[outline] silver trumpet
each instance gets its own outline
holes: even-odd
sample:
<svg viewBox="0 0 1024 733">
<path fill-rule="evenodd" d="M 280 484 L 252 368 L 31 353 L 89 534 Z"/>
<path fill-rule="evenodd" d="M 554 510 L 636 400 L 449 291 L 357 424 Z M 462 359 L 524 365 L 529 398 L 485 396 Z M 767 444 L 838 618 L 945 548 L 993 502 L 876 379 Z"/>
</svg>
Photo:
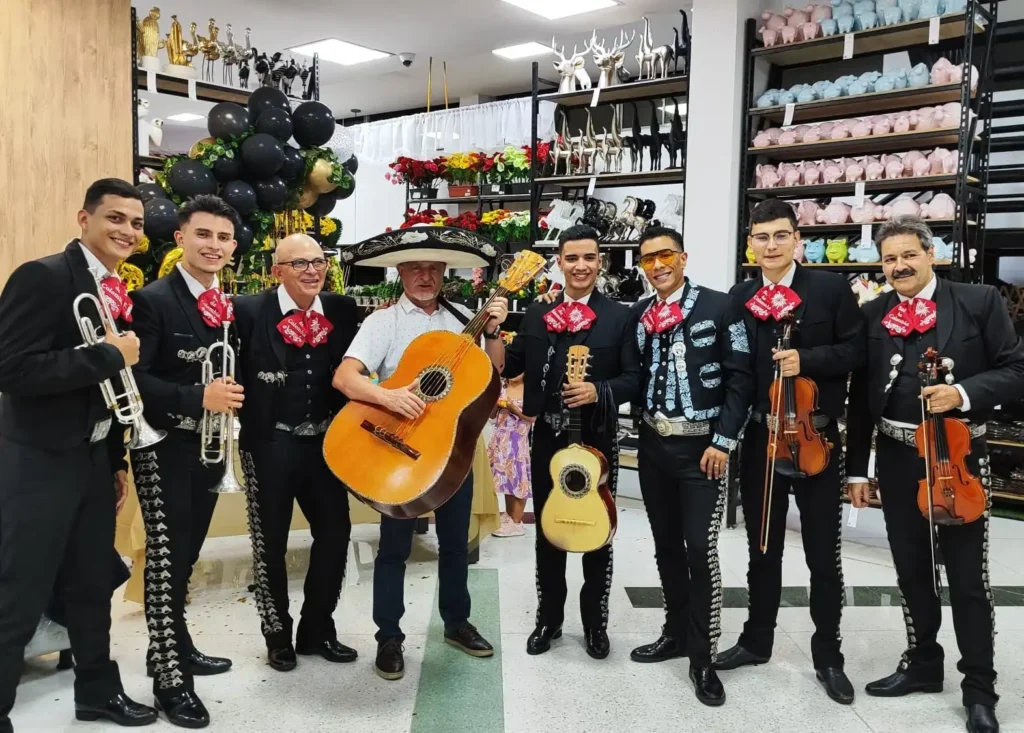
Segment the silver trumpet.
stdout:
<svg viewBox="0 0 1024 733">
<path fill-rule="evenodd" d="M 118 395 L 111 380 L 105 380 L 99 384 L 105 402 L 121 425 L 131 426 L 131 436 L 127 445 L 128 449 L 140 449 L 156 444 L 166 436 L 166 431 L 153 429 L 145 420 L 143 414 L 143 402 L 130 367 L 126 366 L 119 374 L 124 392 Z M 83 348 L 106 342 L 105 333 L 121 336 L 105 298 L 95 296 L 90 293 L 79 294 L 73 303 L 73 312 L 84 342 L 76 348 Z M 82 314 L 81 303 L 91 300 L 100 315 L 101 325 L 95 327 L 90 317 Z M 102 293 L 101 281 L 94 277 L 98 293 Z"/>
<path fill-rule="evenodd" d="M 243 485 L 238 481 L 234 467 L 234 452 L 235 416 L 233 411 L 229 414 L 204 410 L 201 426 L 201 461 L 205 466 L 222 462 L 226 464 L 224 474 L 220 482 L 210 490 L 214 493 L 237 493 L 245 491 Z M 224 331 L 223 340 L 210 345 L 202 366 L 202 384 L 207 387 L 214 379 L 214 369 L 213 354 L 219 347 L 221 354 L 221 376 L 225 379 L 229 377 L 233 379 L 235 375 L 235 353 L 229 342 L 229 334 L 230 322 L 226 320 L 223 324 Z"/>
</svg>

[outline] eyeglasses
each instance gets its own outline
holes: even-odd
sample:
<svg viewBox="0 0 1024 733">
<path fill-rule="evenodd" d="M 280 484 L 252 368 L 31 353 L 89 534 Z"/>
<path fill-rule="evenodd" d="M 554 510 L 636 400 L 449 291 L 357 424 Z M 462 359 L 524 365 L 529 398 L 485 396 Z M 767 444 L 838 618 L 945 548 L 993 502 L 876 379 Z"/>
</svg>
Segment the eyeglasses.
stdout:
<svg viewBox="0 0 1024 733">
<path fill-rule="evenodd" d="M 675 262 L 677 256 L 682 254 L 679 250 L 666 249 L 644 255 L 639 258 L 639 263 L 642 268 L 646 270 L 653 269 L 657 262 L 667 267 L 672 266 Z"/>
<path fill-rule="evenodd" d="M 326 259 L 322 258 L 318 258 L 311 260 L 301 259 L 297 259 L 287 262 L 279 262 L 278 265 L 289 265 L 297 272 L 304 272 L 311 264 L 316 272 L 320 272 L 325 270 L 328 264 Z"/>
<path fill-rule="evenodd" d="M 788 243 L 793 239 L 795 232 L 786 230 L 788 231 L 780 231 L 776 232 L 772 235 L 765 233 L 760 233 L 751 235 L 752 242 L 761 246 L 766 246 L 772 238 L 777 245 L 784 245 Z"/>
</svg>

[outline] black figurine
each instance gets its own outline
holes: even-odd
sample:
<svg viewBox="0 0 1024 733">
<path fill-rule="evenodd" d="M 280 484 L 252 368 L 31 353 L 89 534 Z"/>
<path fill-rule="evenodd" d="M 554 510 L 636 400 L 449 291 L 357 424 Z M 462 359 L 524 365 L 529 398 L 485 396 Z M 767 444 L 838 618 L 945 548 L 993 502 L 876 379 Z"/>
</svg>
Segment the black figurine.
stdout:
<svg viewBox="0 0 1024 733">
<path fill-rule="evenodd" d="M 239 68 L 238 75 L 241 88 L 248 89 L 248 82 L 250 71 L 249 62 L 247 58 L 239 62 Z"/>
<path fill-rule="evenodd" d="M 299 75 L 299 70 L 293 58 L 291 59 L 289 65 L 283 68 L 282 90 L 286 95 L 291 96 L 291 90 L 294 79 Z"/>
</svg>

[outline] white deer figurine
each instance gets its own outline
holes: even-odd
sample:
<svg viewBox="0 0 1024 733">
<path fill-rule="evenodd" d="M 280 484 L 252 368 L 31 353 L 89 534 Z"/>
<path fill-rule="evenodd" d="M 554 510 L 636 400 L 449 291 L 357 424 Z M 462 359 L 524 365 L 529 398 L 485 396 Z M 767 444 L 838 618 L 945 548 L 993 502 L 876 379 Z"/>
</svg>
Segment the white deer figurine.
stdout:
<svg viewBox="0 0 1024 733">
<path fill-rule="evenodd" d="M 561 76 L 558 92 L 562 93 L 575 91 L 577 82 L 581 90 L 586 90 L 592 87 L 591 79 L 584 69 L 586 55 L 591 49 L 588 41 L 582 52 L 577 51 L 575 43 L 572 56 L 567 59 L 564 53 L 565 49 L 564 45 L 558 50 L 553 36 L 552 43 L 552 49 L 559 59 L 552 64 Z"/>
<path fill-rule="evenodd" d="M 594 61 L 600 71 L 598 82 L 598 88 L 604 88 L 620 84 L 616 71 L 622 66 L 626 50 L 636 38 L 636 32 L 627 40 L 624 31 L 620 31 L 620 37 L 610 50 L 605 48 L 603 39 L 599 43 L 596 38 L 596 30 L 594 30 L 591 45 L 594 55 Z"/>
</svg>

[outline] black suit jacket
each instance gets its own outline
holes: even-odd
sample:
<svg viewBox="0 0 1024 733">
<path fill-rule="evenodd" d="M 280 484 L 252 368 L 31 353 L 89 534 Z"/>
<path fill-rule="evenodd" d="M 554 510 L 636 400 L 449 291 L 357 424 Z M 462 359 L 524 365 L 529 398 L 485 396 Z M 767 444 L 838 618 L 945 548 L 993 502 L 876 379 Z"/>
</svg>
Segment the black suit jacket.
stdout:
<svg viewBox="0 0 1024 733">
<path fill-rule="evenodd" d="M 112 420 L 108 443 L 114 470 L 125 469 L 125 427 L 112 417 L 98 384 L 110 378 L 117 395 L 125 391 L 118 375 L 125 363 L 120 353 L 113 345 L 103 344 L 80 348 L 83 339 L 73 313 L 73 302 L 81 292 L 97 296 L 97 288 L 78 239 L 69 243 L 63 252 L 25 263 L 12 273 L 0 295 L 0 434 L 4 440 L 47 450 L 66 450 L 87 444 L 94 425 L 110 415 Z M 81 313 L 91 319 L 94 327 L 101 328 L 99 311 L 91 302 L 82 302 Z"/>
<path fill-rule="evenodd" d="M 993 286 L 956 283 L 939 277 L 934 297 L 937 311 L 936 332 L 939 356 L 953 359 L 952 377 L 966 392 L 970 405 L 968 412 L 952 411 L 946 415 L 981 425 L 993 417 L 995 406 L 1024 398 L 1024 344 L 1014 330 L 1005 303 Z M 882 416 L 890 393 L 886 391 L 893 356 L 899 354 L 905 359 L 918 359 L 919 355 L 904 350 L 904 338 L 890 335 L 880 321 L 899 301 L 897 292 L 891 291 L 863 305 L 867 334 L 866 363 L 852 374 L 847 444 L 847 475 L 867 477 L 873 429 Z"/>
<path fill-rule="evenodd" d="M 692 406 L 690 415 L 683 414 L 689 420 L 702 420 L 701 413 L 719 407 L 722 411 L 712 421 L 715 433 L 712 443 L 724 450 L 732 449 L 747 419 L 755 391 L 753 360 L 749 348 L 749 336 L 742 316 L 728 294 L 688 282 L 690 289 L 683 301 L 697 294 L 683 322 L 674 329 L 684 329 L 686 376 Z M 645 343 L 649 336 L 638 321 L 634 341 L 642 367 L 640 387 L 636 403 L 645 410 L 648 384 L 652 377 L 648 364 L 643 363 Z M 641 299 L 633 307 L 634 317 L 639 321 L 657 296 Z M 700 369 L 718 363 L 719 370 L 702 374 Z M 717 386 L 707 387 L 704 382 L 717 380 Z"/>
<path fill-rule="evenodd" d="M 262 439 L 271 436 L 278 418 L 274 409 L 278 390 L 286 384 L 283 377 L 287 372 L 287 350 L 293 348 L 286 344 L 276 327 L 284 316 L 281 311 L 277 291 L 275 287 L 258 295 L 236 297 L 234 301 L 237 333 L 240 343 L 236 366 L 236 379 L 245 387 L 245 403 L 237 415 L 241 426 L 239 439 L 242 444 L 248 439 Z M 329 350 L 331 367 L 328 383 L 358 330 L 358 311 L 354 298 L 332 293 L 321 293 L 320 297 L 325 316 L 333 327 L 324 346 Z M 328 411 L 332 416 L 345 404 L 344 394 L 327 384 L 329 399 Z"/>
<path fill-rule="evenodd" d="M 802 301 L 794 313 L 798 326 L 791 343 L 800 356 L 800 374 L 814 380 L 818 390 L 819 412 L 834 419 L 843 417 L 848 390 L 848 374 L 862 363 L 865 342 L 863 317 L 858 306 L 857 299 L 845 277 L 841 274 L 814 270 L 797 264 L 792 287 Z M 758 388 L 754 401 L 755 409 L 768 401 L 764 386 L 771 383 L 775 362 L 764 357 L 776 343 L 761 344 L 765 332 L 757 326 L 762 323 L 746 308 L 746 304 L 764 284 L 759 273 L 755 278 L 735 284 L 730 292 L 737 308 L 742 309 L 751 341 L 751 352 L 755 361 L 754 367 Z"/>
<path fill-rule="evenodd" d="M 211 345 L 223 339 L 223 328 L 207 326 L 199 313 L 197 302 L 180 272 L 175 268 L 167 275 L 132 293 L 134 328 L 141 341 L 140 361 L 135 370 L 137 383 L 143 398 L 146 419 L 154 428 L 163 429 L 181 428 L 191 432 L 197 431 L 203 414 L 202 364 Z M 215 376 L 220 376 L 221 354 L 218 348 L 214 365 Z M 228 333 L 233 347 L 237 347 L 233 326 Z"/>
<path fill-rule="evenodd" d="M 587 303 L 597 316 L 590 329 L 577 332 L 572 339 L 572 344 L 589 346 L 591 359 L 589 364 L 587 381 L 597 384 L 600 397 L 603 382 L 609 387 L 615 403 L 614 412 L 620 404 L 632 402 L 638 393 L 641 376 L 641 367 L 634 343 L 636 319 L 629 306 L 608 299 L 595 290 Z M 553 303 L 532 303 L 523 316 L 521 327 L 506 352 L 503 376 L 509 378 L 524 374 L 524 414 L 531 417 L 540 415 L 544 410 L 546 398 L 541 389 L 541 381 L 544 367 L 548 362 L 548 349 L 555 345 L 558 334 L 548 331 L 543 316 L 565 301 L 563 292 Z M 549 391 L 560 389 L 557 384 L 564 381 L 564 375 L 549 373 L 547 383 Z M 596 406 L 589 405 L 582 409 L 583 422 L 589 422 Z"/>
</svg>

